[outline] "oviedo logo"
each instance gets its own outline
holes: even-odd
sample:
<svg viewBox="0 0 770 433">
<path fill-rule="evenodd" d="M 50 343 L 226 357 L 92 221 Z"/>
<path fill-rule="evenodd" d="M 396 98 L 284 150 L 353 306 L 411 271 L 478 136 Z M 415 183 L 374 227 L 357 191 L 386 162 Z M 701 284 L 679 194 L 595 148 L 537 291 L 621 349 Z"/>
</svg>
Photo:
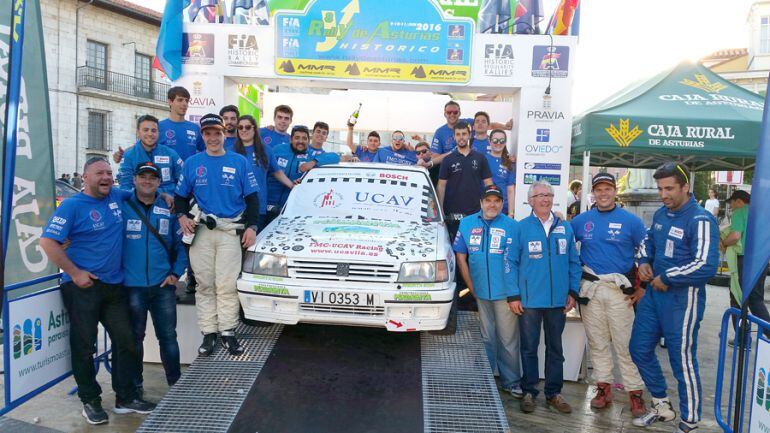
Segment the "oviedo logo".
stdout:
<svg viewBox="0 0 770 433">
<path fill-rule="evenodd" d="M 612 122 L 609 127 L 605 129 L 609 136 L 621 147 L 629 147 L 633 142 L 637 138 L 644 132 L 639 128 L 638 124 L 634 124 L 634 128 L 630 128 L 630 119 L 619 119 L 617 128 Z"/>
<path fill-rule="evenodd" d="M 23 356 L 29 355 L 36 351 L 42 350 L 42 322 L 39 317 L 34 319 L 34 326 L 32 319 L 26 319 L 22 325 L 16 324 L 13 329 L 13 358 L 18 359 Z"/>
<path fill-rule="evenodd" d="M 716 82 L 712 83 L 705 75 L 701 74 L 694 74 L 695 81 L 691 80 L 688 78 L 683 79 L 680 83 L 688 86 L 693 87 L 708 93 L 718 93 L 722 90 L 726 89 L 728 87 L 722 83 Z"/>
</svg>

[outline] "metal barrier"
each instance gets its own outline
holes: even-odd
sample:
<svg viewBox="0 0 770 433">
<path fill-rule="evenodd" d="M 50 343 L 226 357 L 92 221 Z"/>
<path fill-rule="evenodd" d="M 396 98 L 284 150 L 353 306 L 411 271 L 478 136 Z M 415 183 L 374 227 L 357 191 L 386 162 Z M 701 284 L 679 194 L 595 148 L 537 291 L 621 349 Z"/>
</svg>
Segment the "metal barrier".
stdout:
<svg viewBox="0 0 770 433">
<path fill-rule="evenodd" d="M 736 322 L 740 320 L 741 310 L 734 308 L 730 308 L 723 314 L 720 332 L 718 363 L 719 368 L 717 372 L 714 406 L 715 416 L 717 422 L 725 433 L 740 433 L 744 431 L 744 419 L 747 412 L 746 407 L 746 396 L 747 390 L 751 389 L 750 396 L 754 395 L 753 382 L 747 382 L 752 349 L 754 341 L 750 338 L 755 324 L 756 325 L 757 341 L 761 339 L 770 343 L 770 339 L 765 338 L 763 334 L 765 330 L 770 331 L 770 323 L 763 320 L 747 314 L 747 329 L 743 346 L 745 354 L 743 358 L 742 368 L 739 368 L 739 340 L 737 332 L 735 338 L 731 364 L 729 393 L 728 394 L 727 413 L 723 414 L 722 399 L 725 369 L 726 346 L 729 326 L 732 326 L 730 318 L 735 317 Z M 733 421 L 735 416 L 735 391 L 737 384 L 736 380 L 737 372 L 740 372 L 742 386 L 739 398 L 741 408 L 738 420 L 737 430 L 734 429 Z M 756 354 L 753 365 L 756 366 Z"/>
<path fill-rule="evenodd" d="M 5 286 L 2 302 L 3 344 L 3 372 L 5 376 L 4 383 L 4 405 L 0 410 L 0 416 L 4 415 L 37 395 L 55 385 L 70 376 L 71 371 L 56 378 L 15 400 L 11 399 L 11 380 L 9 380 L 10 368 L 10 358 L 12 349 L 11 340 L 11 330 L 9 318 L 10 293 L 17 290 L 60 279 L 63 274 L 59 273 Z M 104 339 L 104 352 L 97 355 L 94 359 L 95 366 L 98 372 L 99 364 L 104 363 L 106 369 L 110 372 L 109 357 L 111 350 L 108 346 L 107 334 L 105 330 Z M 58 282 L 52 286 L 21 297 L 13 300 L 15 301 L 57 290 L 59 286 Z M 69 393 L 75 393 L 76 389 Z"/>
</svg>

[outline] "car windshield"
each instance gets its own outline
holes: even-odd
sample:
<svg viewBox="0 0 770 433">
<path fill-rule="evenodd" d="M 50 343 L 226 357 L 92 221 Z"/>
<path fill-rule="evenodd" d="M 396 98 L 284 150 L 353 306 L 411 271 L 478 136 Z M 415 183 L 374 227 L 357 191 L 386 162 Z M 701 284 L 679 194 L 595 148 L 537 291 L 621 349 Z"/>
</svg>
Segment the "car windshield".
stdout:
<svg viewBox="0 0 770 433">
<path fill-rule="evenodd" d="M 424 172 L 397 169 L 344 166 L 314 169 L 305 178 L 291 193 L 283 216 L 312 216 L 409 221 L 436 222 L 440 220 L 435 194 L 429 179 Z"/>
</svg>

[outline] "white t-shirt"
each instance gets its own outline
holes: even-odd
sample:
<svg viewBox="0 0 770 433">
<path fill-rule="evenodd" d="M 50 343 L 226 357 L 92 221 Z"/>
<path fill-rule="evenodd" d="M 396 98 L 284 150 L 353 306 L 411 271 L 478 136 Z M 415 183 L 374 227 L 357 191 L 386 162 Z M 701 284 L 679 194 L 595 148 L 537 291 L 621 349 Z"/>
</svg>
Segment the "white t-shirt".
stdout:
<svg viewBox="0 0 770 433">
<path fill-rule="evenodd" d="M 718 212 L 720 205 L 720 203 L 718 199 L 707 199 L 705 203 L 705 209 L 713 215 L 714 215 Z"/>
</svg>

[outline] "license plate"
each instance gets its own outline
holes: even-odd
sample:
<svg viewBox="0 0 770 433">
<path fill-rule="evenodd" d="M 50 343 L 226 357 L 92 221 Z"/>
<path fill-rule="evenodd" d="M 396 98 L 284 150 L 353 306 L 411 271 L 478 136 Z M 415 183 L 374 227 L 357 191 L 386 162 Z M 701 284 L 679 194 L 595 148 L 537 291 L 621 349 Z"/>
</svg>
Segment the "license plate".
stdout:
<svg viewBox="0 0 770 433">
<path fill-rule="evenodd" d="M 366 293 L 340 292 L 314 291 L 312 290 L 304 290 L 304 302 L 312 304 L 340 305 L 361 306 L 373 306 L 378 305 L 379 301 L 377 294 Z"/>
</svg>

